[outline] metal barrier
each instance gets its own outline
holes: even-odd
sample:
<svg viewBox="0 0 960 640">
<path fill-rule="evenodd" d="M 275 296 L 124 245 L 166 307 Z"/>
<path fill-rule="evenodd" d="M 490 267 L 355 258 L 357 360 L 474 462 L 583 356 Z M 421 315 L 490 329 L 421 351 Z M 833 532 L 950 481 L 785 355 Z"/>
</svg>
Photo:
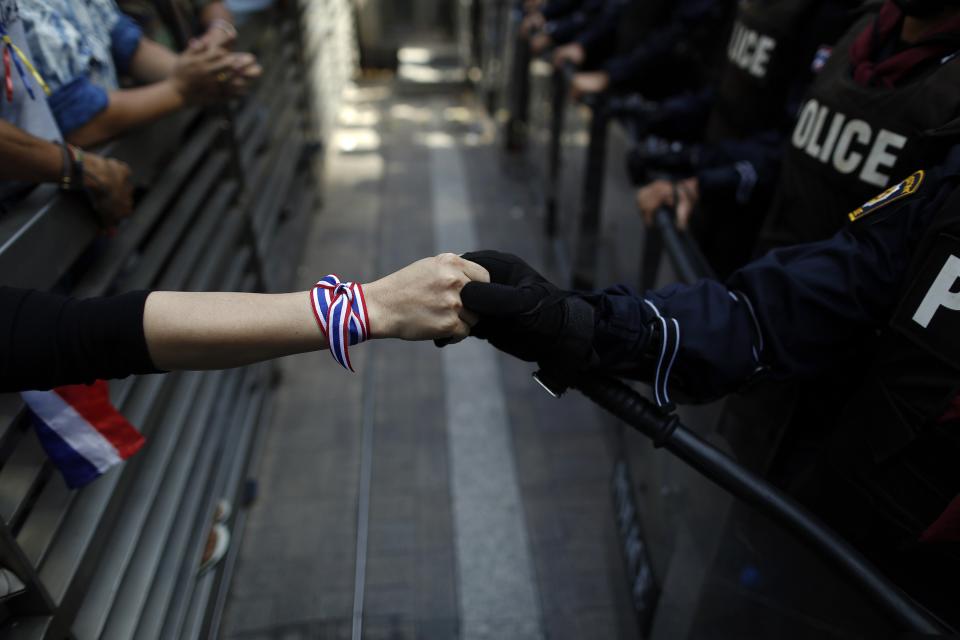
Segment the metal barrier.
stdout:
<svg viewBox="0 0 960 640">
<path fill-rule="evenodd" d="M 681 282 L 689 284 L 705 278 L 716 278 L 715 274 L 692 237 L 687 233 L 678 229 L 676 223 L 675 211 L 668 207 L 663 207 L 654 212 L 654 226 L 647 228 L 642 255 L 640 278 L 641 290 L 652 289 L 655 285 L 664 248 L 672 265 L 677 278 Z"/>
<path fill-rule="evenodd" d="M 676 415 L 663 413 L 648 400 L 618 380 L 596 376 L 581 376 L 573 385 L 590 399 L 652 440 L 654 446 L 666 449 L 715 483 L 760 511 L 803 540 L 850 578 L 905 630 L 928 635 L 941 635 L 954 631 L 892 583 L 857 550 L 798 503 L 762 478 L 745 468 L 685 427 Z M 535 375 L 540 384 L 554 396 L 562 395 L 565 385 L 549 378 L 541 371 Z"/>
<path fill-rule="evenodd" d="M 565 118 L 567 100 L 573 68 L 569 64 L 559 68 L 555 68 L 551 79 L 551 108 L 549 138 L 548 140 L 547 179 L 545 190 L 545 231 L 548 237 L 557 236 L 558 230 L 559 187 L 562 171 L 562 149 L 561 140 Z"/>
<path fill-rule="evenodd" d="M 586 160 L 576 224 L 577 228 L 576 243 L 572 269 L 572 287 L 580 289 L 591 289 L 595 286 L 606 168 L 607 140 L 610 117 L 607 94 L 586 96 L 582 102 L 590 111 Z M 550 239 L 558 235 L 559 229 L 560 186 L 562 181 L 563 163 L 563 136 L 571 83 L 576 68 L 569 63 L 553 70 L 550 89 L 550 119 L 547 145 L 546 180 L 544 199 L 545 211 L 545 232 Z"/>
<path fill-rule="evenodd" d="M 591 110 L 586 166 L 581 197 L 576 251 L 573 264 L 572 285 L 579 289 L 593 289 L 596 285 L 596 279 L 599 237 L 603 199 L 603 190 L 606 167 L 607 137 L 609 118 L 606 108 L 607 95 L 599 94 L 584 102 Z"/>
<path fill-rule="evenodd" d="M 508 40 L 512 45 L 508 51 L 509 85 L 506 90 L 508 109 L 508 116 L 505 128 L 504 144 L 507 150 L 513 152 L 521 151 L 525 149 L 529 118 L 530 83 L 529 72 L 531 53 L 528 41 L 519 35 L 519 26 L 523 16 L 519 7 L 515 7 L 513 11 L 508 12 L 510 25 Z"/>
<path fill-rule="evenodd" d="M 215 638 L 242 534 L 249 465 L 256 459 L 262 427 L 269 420 L 274 372 L 269 364 L 221 372 L 189 372 L 131 378 L 111 383 L 111 397 L 123 414 L 147 436 L 148 446 L 130 461 L 79 491 L 70 491 L 45 457 L 16 394 L 0 395 L 0 565 L 16 573 L 27 589 L 0 604 L 3 638 Z M 350 39 L 341 35 L 307 50 L 313 57 L 309 66 L 302 64 L 298 7 L 292 4 L 241 31 L 241 47 L 259 54 L 265 77 L 249 98 L 227 109 L 179 114 L 109 146 L 106 153 L 130 162 L 146 186 L 131 217 L 114 239 L 102 240 L 84 201 L 42 186 L 0 220 L 0 272 L 6 285 L 44 289 L 55 287 L 81 297 L 142 288 L 193 290 L 273 290 L 289 288 L 316 195 L 311 159 L 318 147 L 310 131 L 324 130 L 336 100 L 321 104 L 307 96 L 305 69 L 316 79 L 317 54 L 342 67 L 327 72 L 344 77 L 350 71 L 333 48 Z M 213 571 L 197 574 L 216 502 L 222 496 L 236 504 L 230 524 L 235 534 L 227 558 Z M 324 11 L 333 31 L 353 30 L 347 0 L 306 1 L 303 13 Z"/>
</svg>

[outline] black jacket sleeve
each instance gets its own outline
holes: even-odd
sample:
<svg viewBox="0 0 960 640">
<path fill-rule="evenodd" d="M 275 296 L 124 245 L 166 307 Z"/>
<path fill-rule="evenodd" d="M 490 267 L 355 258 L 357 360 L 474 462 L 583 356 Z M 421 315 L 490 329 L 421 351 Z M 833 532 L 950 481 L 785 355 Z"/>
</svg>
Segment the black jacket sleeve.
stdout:
<svg viewBox="0 0 960 640">
<path fill-rule="evenodd" d="M 739 206 L 750 204 L 756 194 L 768 194 L 773 190 L 778 177 L 783 148 L 783 133 L 771 130 L 757 133 L 748 138 L 738 140 L 730 139 L 703 148 L 701 152 L 701 163 L 697 173 L 701 200 L 717 210 L 735 210 Z"/>
<path fill-rule="evenodd" d="M 579 10 L 584 0 L 551 0 L 542 8 L 542 14 L 546 20 L 555 20 L 566 16 Z"/>
<path fill-rule="evenodd" d="M 603 68 L 609 75 L 611 87 L 617 89 L 641 78 L 651 70 L 665 63 L 681 42 L 685 42 L 695 30 L 716 28 L 725 14 L 724 3 L 713 0 L 678 0 L 667 23 L 659 26 L 629 53 L 606 61 Z"/>
<path fill-rule="evenodd" d="M 0 392 L 47 389 L 66 384 L 90 383 L 97 379 L 121 378 L 129 375 L 159 372 L 150 358 L 143 329 L 143 314 L 148 291 L 138 291 L 110 297 L 79 300 L 73 298 L 31 290 L 0 287 Z"/>
<path fill-rule="evenodd" d="M 640 296 L 624 287 L 614 287 L 587 299 L 597 308 L 594 346 L 605 369 L 652 382 L 659 404 L 671 404 L 674 390 L 688 400 L 709 400 L 738 389 L 757 372 L 776 379 L 811 378 L 853 354 L 859 340 L 887 322 L 898 299 L 914 251 L 928 226 L 960 184 L 960 151 L 956 152 L 956 162 L 930 171 L 918 194 L 896 201 L 823 241 L 776 250 L 738 270 L 725 284 L 707 279 L 692 285 L 674 285 Z M 661 329 L 661 337 L 653 349 L 644 341 L 651 327 Z M 649 356 L 652 351 L 656 361 L 652 365 Z"/>
</svg>

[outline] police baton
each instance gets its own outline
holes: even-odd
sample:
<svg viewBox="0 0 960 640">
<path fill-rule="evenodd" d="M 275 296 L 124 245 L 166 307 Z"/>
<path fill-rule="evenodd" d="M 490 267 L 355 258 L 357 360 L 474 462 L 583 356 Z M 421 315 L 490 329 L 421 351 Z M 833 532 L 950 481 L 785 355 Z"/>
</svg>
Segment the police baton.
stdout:
<svg viewBox="0 0 960 640">
<path fill-rule="evenodd" d="M 740 465 L 727 455 L 702 439 L 682 424 L 676 414 L 666 413 L 621 381 L 610 377 L 582 374 L 571 383 L 541 371 L 534 373 L 535 380 L 554 397 L 560 397 L 569 386 L 577 389 L 594 402 L 652 440 L 655 446 L 665 448 L 701 474 L 741 500 L 752 506 L 807 543 L 829 563 L 839 568 L 901 624 L 905 630 L 928 635 L 942 635 L 954 631 L 888 579 L 855 548 L 798 503 L 763 478 Z"/>
</svg>

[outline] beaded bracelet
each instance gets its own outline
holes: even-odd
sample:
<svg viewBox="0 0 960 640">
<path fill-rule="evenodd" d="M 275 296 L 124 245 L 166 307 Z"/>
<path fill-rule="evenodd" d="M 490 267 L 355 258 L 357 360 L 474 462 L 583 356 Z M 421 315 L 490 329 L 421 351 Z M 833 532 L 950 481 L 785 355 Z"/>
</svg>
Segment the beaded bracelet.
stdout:
<svg viewBox="0 0 960 640">
<path fill-rule="evenodd" d="M 334 359 L 347 370 L 354 371 L 349 356 L 348 347 L 370 339 L 368 310 L 362 286 L 358 283 L 341 282 L 337 276 L 331 274 L 321 279 L 310 292 L 311 306 L 320 329 L 327 338 L 330 352 Z"/>
<path fill-rule="evenodd" d="M 83 189 L 84 173 L 84 155 L 83 150 L 73 145 L 64 142 L 60 143 L 63 160 L 59 188 L 64 191 L 77 191 Z"/>
</svg>

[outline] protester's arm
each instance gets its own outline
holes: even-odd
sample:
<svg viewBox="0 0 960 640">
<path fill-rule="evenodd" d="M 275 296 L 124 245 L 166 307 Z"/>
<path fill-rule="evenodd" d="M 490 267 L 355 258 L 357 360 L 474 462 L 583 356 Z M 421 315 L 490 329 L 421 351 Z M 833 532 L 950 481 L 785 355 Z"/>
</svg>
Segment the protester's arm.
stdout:
<svg viewBox="0 0 960 640">
<path fill-rule="evenodd" d="M 107 92 L 82 78 L 56 92 L 51 99 L 51 104 L 62 130 L 69 141 L 80 146 L 89 146 L 104 142 L 133 128 L 143 125 L 191 104 L 201 104 L 225 98 L 245 90 L 246 78 L 237 85 L 238 64 L 246 68 L 250 61 L 247 54 L 224 55 L 224 51 L 197 43 L 176 57 L 169 77 L 146 86 Z"/>
<path fill-rule="evenodd" d="M 178 56 L 174 51 L 148 38 L 142 38 L 129 63 L 129 73 L 135 80 L 145 84 L 154 83 L 170 77 L 174 72 L 177 66 Z"/>
<path fill-rule="evenodd" d="M 200 11 L 200 20 L 204 27 L 208 28 L 214 25 L 218 20 L 233 25 L 234 23 L 234 18 L 232 13 L 225 2 L 221 0 L 216 0 L 205 5 Z"/>
<path fill-rule="evenodd" d="M 41 292 L 0 287 L 0 392 L 35 389 L 166 370 L 226 368 L 296 353 L 322 349 L 328 346 L 313 314 L 308 292 L 285 294 L 135 292 L 112 297 L 81 300 Z M 446 254 L 420 261 L 364 287 L 372 338 L 465 338 L 475 317 L 463 309 L 458 292 L 468 280 L 488 278 L 485 270 L 454 255 Z"/>
<path fill-rule="evenodd" d="M 207 3 L 200 11 L 200 21 L 206 30 L 200 39 L 209 45 L 230 49 L 235 42 L 238 34 L 232 13 L 224 1 L 217 0 Z"/>
<path fill-rule="evenodd" d="M 0 181 L 13 181 L 35 183 L 58 183 L 64 175 L 72 175 L 73 171 L 64 167 L 66 156 L 62 146 L 36 137 L 5 121 L 0 120 Z M 126 163 L 87 152 L 83 157 L 83 186 L 104 227 L 111 227 L 133 211 L 133 191 L 130 168 Z"/>
<path fill-rule="evenodd" d="M 61 147 L 55 143 L 38 138 L 3 120 L 0 120 L 0 181 L 16 181 L 36 183 L 56 182 L 60 179 L 63 166 L 63 155 Z"/>
<path fill-rule="evenodd" d="M 64 127 L 65 137 L 72 143 L 82 147 L 93 146 L 107 141 L 131 129 L 148 123 L 182 108 L 187 104 L 185 97 L 171 81 L 161 81 L 147 86 L 113 91 L 107 95 L 103 107 L 91 119 L 72 127 L 68 126 Z"/>
<path fill-rule="evenodd" d="M 144 318 L 144 330 L 153 362 L 162 369 L 203 369 L 231 367 L 290 354 L 326 348 L 327 344 L 317 326 L 307 292 L 275 295 L 224 293 L 155 292 L 147 300 Z M 397 338 L 413 340 L 467 337 L 473 316 L 463 311 L 459 296 L 461 287 L 471 279 L 485 279 L 486 271 L 450 253 L 439 257 L 422 260 L 404 269 L 363 287 L 369 309 L 371 336 L 375 338 Z"/>
</svg>

